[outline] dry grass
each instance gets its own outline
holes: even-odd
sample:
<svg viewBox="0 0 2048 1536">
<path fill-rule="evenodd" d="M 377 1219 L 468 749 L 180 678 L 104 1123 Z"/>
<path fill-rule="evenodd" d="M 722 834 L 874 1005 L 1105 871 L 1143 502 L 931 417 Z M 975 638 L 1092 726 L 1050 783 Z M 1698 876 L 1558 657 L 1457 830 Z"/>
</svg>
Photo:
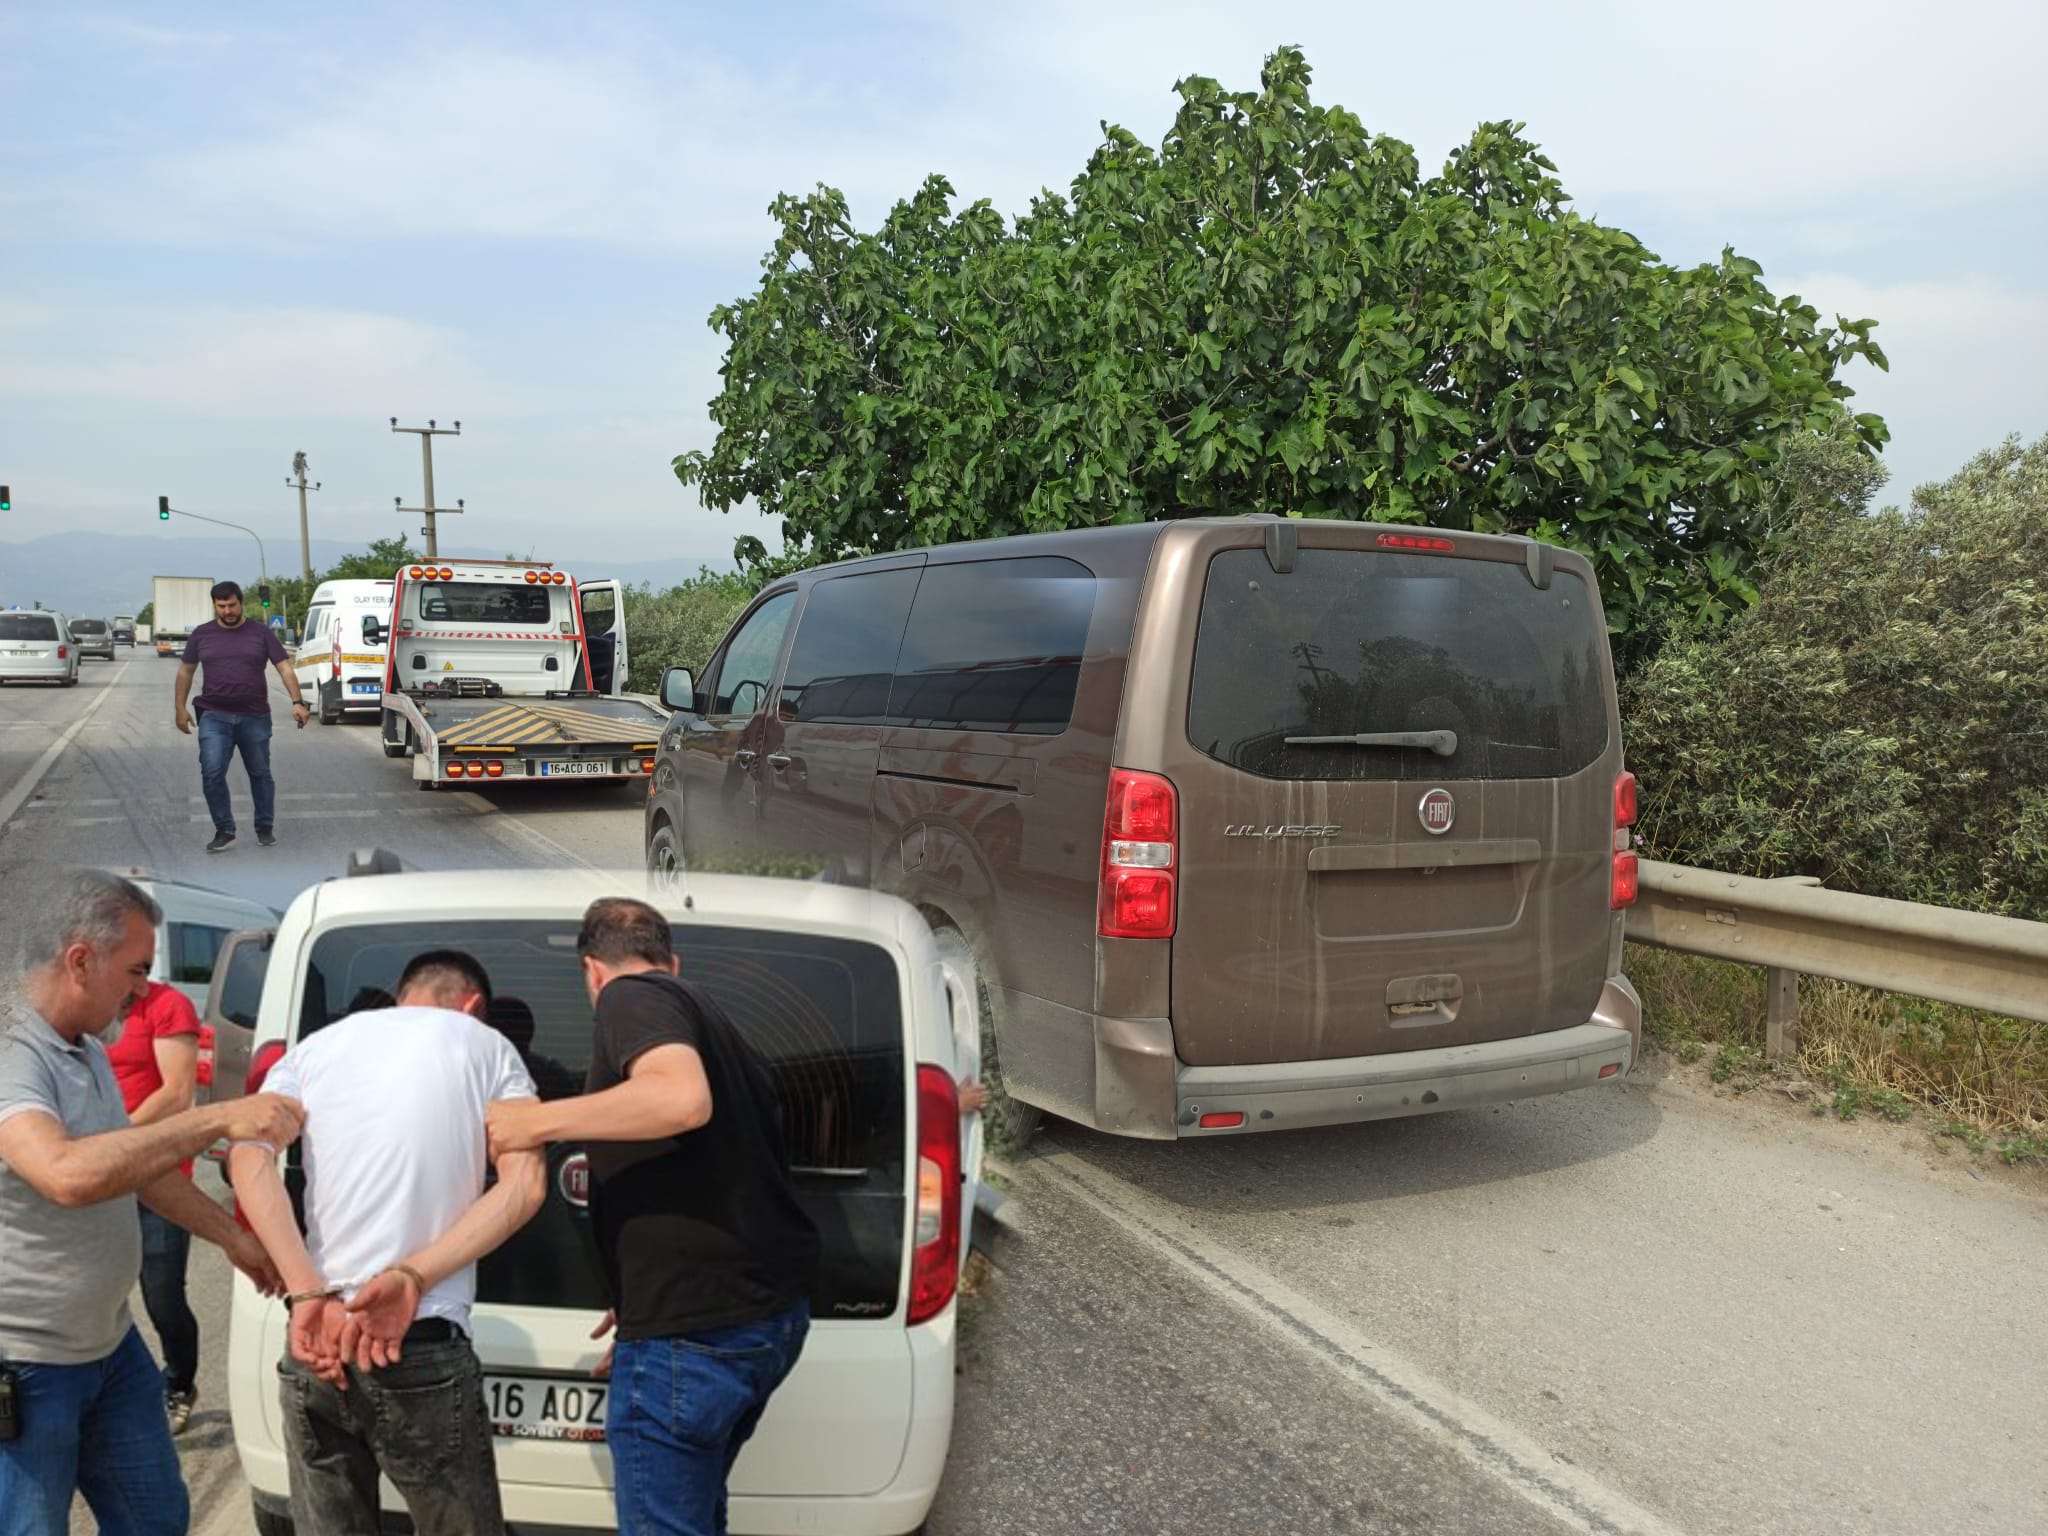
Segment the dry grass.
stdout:
<svg viewBox="0 0 2048 1536">
<path fill-rule="evenodd" d="M 1848 1117 L 1867 1109 L 1898 1120 L 1923 1111 L 1937 1130 L 1977 1145 L 1996 1140 L 2009 1160 L 2048 1156 L 2048 1026 L 1809 977 L 1801 985 L 1799 1075 L 1834 1092 L 1816 1107 Z M 1644 997 L 1647 1037 L 1691 1060 L 1715 1050 L 1717 1077 L 1724 1062 L 1757 1060 L 1765 1043 L 1765 981 L 1761 969 L 1631 945 L 1626 968 Z"/>
</svg>

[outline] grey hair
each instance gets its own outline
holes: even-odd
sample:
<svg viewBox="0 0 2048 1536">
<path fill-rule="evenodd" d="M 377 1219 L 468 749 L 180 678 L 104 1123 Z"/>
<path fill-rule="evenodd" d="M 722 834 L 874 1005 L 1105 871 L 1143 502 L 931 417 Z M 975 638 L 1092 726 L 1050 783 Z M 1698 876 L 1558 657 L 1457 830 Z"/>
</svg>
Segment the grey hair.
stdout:
<svg viewBox="0 0 2048 1536">
<path fill-rule="evenodd" d="M 133 882 L 102 870 L 84 870 L 72 875 L 53 900 L 45 903 L 24 923 L 20 941 L 21 964 L 25 970 L 37 970 L 56 964 L 71 946 L 84 943 L 99 954 L 111 950 L 123 937 L 130 914 L 143 916 L 153 928 L 163 919 L 161 907 Z"/>
</svg>

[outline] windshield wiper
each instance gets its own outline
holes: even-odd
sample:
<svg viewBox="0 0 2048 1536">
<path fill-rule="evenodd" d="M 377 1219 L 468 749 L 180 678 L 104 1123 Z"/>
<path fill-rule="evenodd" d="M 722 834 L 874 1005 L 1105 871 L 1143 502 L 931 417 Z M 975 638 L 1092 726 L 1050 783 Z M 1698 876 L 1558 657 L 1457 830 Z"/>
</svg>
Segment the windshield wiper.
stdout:
<svg viewBox="0 0 2048 1536">
<path fill-rule="evenodd" d="M 1455 754 L 1459 744 L 1455 733 L 1447 728 L 1423 731 L 1291 736 L 1283 738 L 1286 745 L 1385 747 L 1423 749 L 1445 757 Z"/>
</svg>

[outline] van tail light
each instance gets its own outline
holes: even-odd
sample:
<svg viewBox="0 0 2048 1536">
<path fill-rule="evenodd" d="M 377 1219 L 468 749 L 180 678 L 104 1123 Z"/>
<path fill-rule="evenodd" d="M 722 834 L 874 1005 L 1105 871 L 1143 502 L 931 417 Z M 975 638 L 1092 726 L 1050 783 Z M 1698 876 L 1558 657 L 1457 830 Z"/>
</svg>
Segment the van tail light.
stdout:
<svg viewBox="0 0 2048 1536">
<path fill-rule="evenodd" d="M 69 649 L 68 645 L 60 644 L 57 650 L 57 656 L 60 661 L 68 658 Z"/>
<path fill-rule="evenodd" d="M 1638 816 L 1637 780 L 1631 772 L 1623 771 L 1615 780 L 1613 790 L 1613 832 L 1610 895 L 1610 910 L 1625 910 L 1636 901 L 1639 893 L 1638 857 L 1632 846 L 1631 829 Z"/>
<path fill-rule="evenodd" d="M 286 1053 L 283 1041 L 271 1040 L 257 1047 L 252 1054 L 245 1076 L 244 1094 L 255 1094 L 260 1092 L 269 1072 Z"/>
<path fill-rule="evenodd" d="M 960 1117 L 956 1083 L 951 1074 L 939 1066 L 919 1065 L 917 1075 L 917 1184 L 914 1238 L 907 1323 L 914 1326 L 939 1315 L 952 1301 L 957 1289 L 960 1260 L 961 1205 L 963 1176 Z"/>
<path fill-rule="evenodd" d="M 1112 770 L 1107 803 L 1098 908 L 1098 935 L 1119 938 L 1171 938 L 1175 931 L 1177 911 L 1178 829 L 1177 793 L 1172 783 L 1159 775 L 1123 769 Z"/>
</svg>

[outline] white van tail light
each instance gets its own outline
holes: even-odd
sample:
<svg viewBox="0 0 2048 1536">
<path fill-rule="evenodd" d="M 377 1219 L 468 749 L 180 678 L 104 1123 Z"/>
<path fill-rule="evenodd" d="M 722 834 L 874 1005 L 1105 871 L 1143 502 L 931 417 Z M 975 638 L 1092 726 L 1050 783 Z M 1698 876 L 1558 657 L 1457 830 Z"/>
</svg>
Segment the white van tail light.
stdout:
<svg viewBox="0 0 2048 1536">
<path fill-rule="evenodd" d="M 938 1066 L 919 1065 L 917 1075 L 917 1186 L 913 1253 L 907 1323 L 920 1324 L 941 1313 L 954 1298 L 959 1274 L 962 1186 L 961 1127 L 956 1083 L 950 1073 Z"/>
<path fill-rule="evenodd" d="M 1113 769 L 1108 792 L 1098 912 L 1098 934 L 1107 938 L 1171 938 L 1176 927 L 1178 844 L 1177 792 L 1170 781 L 1158 775 L 1123 769 Z"/>
<path fill-rule="evenodd" d="M 1615 781 L 1613 791 L 1613 834 L 1610 897 L 1610 910 L 1624 910 L 1636 901 L 1639 890 L 1638 857 L 1632 846 L 1631 829 L 1638 816 L 1637 780 L 1631 772 L 1623 771 Z"/>
</svg>

